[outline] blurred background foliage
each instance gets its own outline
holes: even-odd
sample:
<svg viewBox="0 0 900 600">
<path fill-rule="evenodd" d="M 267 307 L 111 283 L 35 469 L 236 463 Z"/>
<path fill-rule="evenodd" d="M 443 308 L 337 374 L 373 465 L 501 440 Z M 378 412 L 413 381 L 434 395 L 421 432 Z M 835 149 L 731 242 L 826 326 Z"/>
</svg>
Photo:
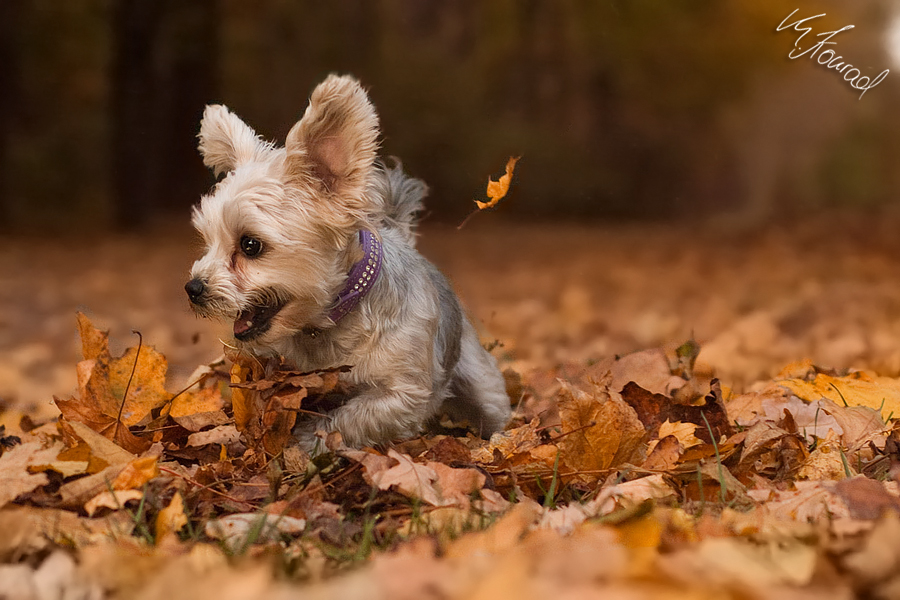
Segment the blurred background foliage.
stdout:
<svg viewBox="0 0 900 600">
<path fill-rule="evenodd" d="M 353 73 L 366 85 L 382 117 L 384 153 L 401 157 L 408 171 L 429 182 L 431 218 L 455 221 L 468 213 L 489 176 L 499 174 L 509 155 L 523 155 L 510 196 L 499 209 L 507 217 L 525 219 L 632 218 L 663 220 L 718 216 L 746 223 L 826 208 L 879 209 L 891 205 L 900 187 L 897 162 L 900 157 L 900 77 L 892 74 L 862 97 L 835 73 L 807 58 L 789 61 L 787 55 L 800 33 L 775 29 L 796 7 L 797 17 L 828 13 L 811 23 L 814 34 L 852 24 L 857 27 L 836 37 L 836 50 L 870 77 L 892 66 L 890 39 L 895 20 L 893 0 L 785 2 L 777 0 L 463 0 L 336 0 L 329 2 L 279 0 L 0 0 L 0 224 L 11 230 L 138 227 L 182 216 L 212 182 L 195 150 L 198 123 L 205 103 L 225 102 L 267 139 L 281 140 L 302 112 L 311 89 L 329 72 Z"/>
</svg>

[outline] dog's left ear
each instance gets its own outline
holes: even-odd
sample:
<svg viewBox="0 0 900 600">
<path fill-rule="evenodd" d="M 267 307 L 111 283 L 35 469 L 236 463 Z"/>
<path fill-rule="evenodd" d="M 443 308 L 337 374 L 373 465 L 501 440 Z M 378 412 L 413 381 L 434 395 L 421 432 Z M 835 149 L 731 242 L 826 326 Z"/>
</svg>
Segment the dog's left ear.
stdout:
<svg viewBox="0 0 900 600">
<path fill-rule="evenodd" d="M 358 212 L 360 216 L 369 210 L 365 192 L 377 153 L 378 119 L 376 112 L 359 82 L 352 77 L 331 75 L 312 92 L 309 105 L 302 119 L 292 127 L 286 138 L 287 166 L 297 183 L 316 186 L 319 191 L 335 195 L 345 211 Z"/>
</svg>

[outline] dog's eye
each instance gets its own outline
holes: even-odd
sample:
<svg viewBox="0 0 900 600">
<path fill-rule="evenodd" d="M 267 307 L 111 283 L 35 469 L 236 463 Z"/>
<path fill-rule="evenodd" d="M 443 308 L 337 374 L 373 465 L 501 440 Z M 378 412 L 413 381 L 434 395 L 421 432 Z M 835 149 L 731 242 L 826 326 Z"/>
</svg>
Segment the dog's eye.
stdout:
<svg viewBox="0 0 900 600">
<path fill-rule="evenodd" d="M 250 257 L 256 257 L 262 250 L 262 244 L 258 239 L 245 235 L 240 239 L 240 247 L 245 256 Z"/>
</svg>

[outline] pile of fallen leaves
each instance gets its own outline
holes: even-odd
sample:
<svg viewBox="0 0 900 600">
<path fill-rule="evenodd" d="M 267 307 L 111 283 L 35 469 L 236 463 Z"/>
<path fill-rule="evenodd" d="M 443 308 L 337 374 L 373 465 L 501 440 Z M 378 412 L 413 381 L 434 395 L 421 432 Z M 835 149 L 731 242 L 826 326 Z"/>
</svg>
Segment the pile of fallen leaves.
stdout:
<svg viewBox="0 0 900 600">
<path fill-rule="evenodd" d="M 292 443 L 292 428 L 346 400 L 352 392 L 341 385 L 339 370 L 305 374 L 238 356 L 198 369 L 189 387 L 174 394 L 165 389 L 166 360 L 143 342 L 113 358 L 107 336 L 79 314 L 84 360 L 78 364 L 78 396 L 56 400 L 61 416 L 40 424 L 25 418 L 0 430 L 0 598 L 295 598 L 541 598 L 546 597 L 661 598 L 896 598 L 900 593 L 900 441 L 891 424 L 900 414 L 900 380 L 861 371 L 841 374 L 803 362 L 790 365 L 778 376 L 738 396 L 707 373 L 694 372 L 699 346 L 689 341 L 671 355 L 651 349 L 598 363 L 566 376 L 505 374 L 516 415 L 507 430 L 482 441 L 449 422 L 441 432 L 375 449 L 349 449 L 335 433 L 322 438 L 323 452 L 311 458 Z"/>
</svg>

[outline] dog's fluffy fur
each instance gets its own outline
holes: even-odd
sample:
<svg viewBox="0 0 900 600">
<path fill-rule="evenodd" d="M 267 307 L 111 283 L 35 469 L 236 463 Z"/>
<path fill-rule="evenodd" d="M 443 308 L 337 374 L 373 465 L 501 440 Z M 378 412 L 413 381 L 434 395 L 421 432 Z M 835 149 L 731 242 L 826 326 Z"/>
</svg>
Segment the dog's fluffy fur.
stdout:
<svg viewBox="0 0 900 600">
<path fill-rule="evenodd" d="M 314 90 L 304 116 L 289 130 L 284 149 L 261 141 L 256 132 L 222 105 L 208 106 L 202 119 L 199 148 L 205 164 L 219 174 L 226 174 L 194 211 L 193 223 L 205 240 L 206 254 L 194 263 L 187 289 L 195 312 L 204 316 L 235 320 L 236 347 L 257 356 L 280 356 L 295 369 L 306 371 L 349 365 L 345 378 L 360 391 L 323 419 L 298 428 L 298 443 L 311 450 L 316 444 L 314 430 L 340 431 L 346 444 L 359 447 L 415 435 L 443 410 L 455 419 L 467 421 L 483 437 L 504 427 L 511 411 L 504 383 L 493 357 L 485 351 L 445 277 L 415 250 L 415 217 L 426 191 L 423 183 L 377 161 L 378 117 L 364 90 L 354 78 L 330 76 Z M 383 269 L 369 293 L 353 311 L 334 324 L 327 315 L 353 264 L 363 256 L 357 233 L 364 228 L 376 234 L 383 248 Z"/>
</svg>

